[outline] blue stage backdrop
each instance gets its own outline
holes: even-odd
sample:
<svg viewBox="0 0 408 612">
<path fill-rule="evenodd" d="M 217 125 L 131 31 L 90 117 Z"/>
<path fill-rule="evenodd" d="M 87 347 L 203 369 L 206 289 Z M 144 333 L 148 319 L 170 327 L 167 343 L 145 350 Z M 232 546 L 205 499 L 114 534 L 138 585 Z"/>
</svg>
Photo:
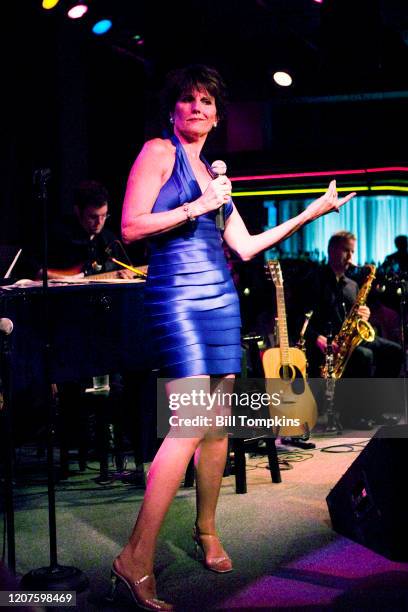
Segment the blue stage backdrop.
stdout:
<svg viewBox="0 0 408 612">
<path fill-rule="evenodd" d="M 312 259 L 321 260 L 327 256 L 327 246 L 330 236 L 337 231 L 344 230 L 353 232 L 357 237 L 357 246 L 354 259 L 357 264 L 372 263 L 378 264 L 384 261 L 385 256 L 395 251 L 394 238 L 401 234 L 408 234 L 408 197 L 403 197 L 388 195 L 372 196 L 358 196 L 342 208 L 339 214 L 329 214 L 315 221 L 280 244 L 280 256 L 297 256 L 301 253 L 309 253 Z M 311 200 L 268 200 L 263 203 L 268 211 L 268 228 L 284 221 L 302 211 Z M 266 252 L 266 258 L 273 258 L 279 254 L 276 250 L 272 249 Z"/>
</svg>

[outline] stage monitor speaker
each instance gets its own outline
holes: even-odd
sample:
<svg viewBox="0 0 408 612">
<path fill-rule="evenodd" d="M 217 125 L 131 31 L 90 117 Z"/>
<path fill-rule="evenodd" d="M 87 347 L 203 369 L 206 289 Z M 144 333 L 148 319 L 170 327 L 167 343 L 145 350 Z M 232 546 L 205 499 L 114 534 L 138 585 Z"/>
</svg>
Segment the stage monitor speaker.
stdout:
<svg viewBox="0 0 408 612">
<path fill-rule="evenodd" d="M 408 506 L 405 500 L 407 477 L 408 443 L 408 425 L 400 425 L 391 427 L 381 427 L 332 490 L 326 499 L 333 527 L 335 531 L 390 559 L 398 561 L 408 561 Z"/>
</svg>

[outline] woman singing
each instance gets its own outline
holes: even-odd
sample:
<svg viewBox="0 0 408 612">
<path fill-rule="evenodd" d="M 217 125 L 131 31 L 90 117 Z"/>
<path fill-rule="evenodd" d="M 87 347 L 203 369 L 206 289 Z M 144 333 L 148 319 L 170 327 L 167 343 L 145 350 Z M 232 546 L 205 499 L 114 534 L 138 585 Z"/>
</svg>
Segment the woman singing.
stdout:
<svg viewBox="0 0 408 612">
<path fill-rule="evenodd" d="M 167 394 L 176 393 L 183 381 L 199 376 L 199 384 L 213 390 L 211 376 L 231 384 L 235 374 L 239 372 L 241 355 L 239 303 L 223 252 L 222 239 L 242 260 L 247 260 L 289 236 L 305 224 L 331 211 L 337 210 L 355 194 L 338 199 L 335 181 L 331 182 L 327 192 L 308 206 L 301 214 L 274 228 L 257 235 L 250 235 L 231 199 L 231 183 L 226 176 L 213 177 L 201 152 L 208 135 L 224 115 L 225 93 L 223 82 L 216 71 L 201 64 L 169 73 L 164 94 L 164 103 L 173 133 L 170 138 L 151 140 L 145 143 L 130 172 L 123 209 L 122 232 L 126 244 L 147 237 L 150 241 L 149 277 L 146 284 L 145 303 L 154 345 L 154 355 L 158 357 L 161 374 L 172 380 L 167 386 Z M 153 568 L 157 538 L 161 525 L 193 454 L 197 479 L 197 510 L 193 539 L 202 552 L 205 568 L 223 574 L 232 570 L 232 562 L 218 538 L 215 522 L 216 507 L 227 455 L 227 436 L 210 434 L 205 430 L 193 437 L 175 437 L 170 434 L 165 438 L 151 465 L 144 500 L 129 541 L 113 563 L 112 574 L 113 591 L 120 580 L 127 586 L 137 604 L 149 610 L 171 610 L 172 605 L 157 599 Z M 217 210 L 225 204 L 225 232 L 218 230 L 215 221 Z"/>
</svg>

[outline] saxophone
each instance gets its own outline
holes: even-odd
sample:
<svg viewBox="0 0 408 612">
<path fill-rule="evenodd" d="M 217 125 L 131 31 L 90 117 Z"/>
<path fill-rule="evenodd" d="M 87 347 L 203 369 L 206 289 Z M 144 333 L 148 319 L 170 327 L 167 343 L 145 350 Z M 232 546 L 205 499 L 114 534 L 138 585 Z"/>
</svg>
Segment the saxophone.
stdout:
<svg viewBox="0 0 408 612">
<path fill-rule="evenodd" d="M 358 314 L 358 308 L 366 302 L 372 283 L 375 278 L 376 267 L 373 265 L 364 266 L 369 268 L 369 273 L 365 281 L 359 291 L 356 299 L 333 342 L 337 344 L 339 348 L 338 352 L 334 356 L 331 377 L 339 380 L 343 374 L 345 367 L 355 348 L 363 341 L 372 342 L 375 338 L 375 332 L 372 326 L 369 322 L 362 319 Z M 321 367 L 321 374 L 325 379 L 329 376 L 327 365 L 326 364 Z"/>
</svg>

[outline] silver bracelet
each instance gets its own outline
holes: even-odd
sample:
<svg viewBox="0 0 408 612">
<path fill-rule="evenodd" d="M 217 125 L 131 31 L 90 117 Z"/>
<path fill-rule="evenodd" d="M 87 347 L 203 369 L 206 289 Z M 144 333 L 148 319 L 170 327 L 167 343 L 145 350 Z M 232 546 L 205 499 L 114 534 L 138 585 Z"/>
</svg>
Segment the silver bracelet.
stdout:
<svg viewBox="0 0 408 612">
<path fill-rule="evenodd" d="M 188 204 L 184 204 L 183 206 L 183 210 L 186 214 L 187 218 L 186 220 L 191 222 L 195 221 L 195 217 L 193 213 L 190 208 L 190 205 Z"/>
</svg>

